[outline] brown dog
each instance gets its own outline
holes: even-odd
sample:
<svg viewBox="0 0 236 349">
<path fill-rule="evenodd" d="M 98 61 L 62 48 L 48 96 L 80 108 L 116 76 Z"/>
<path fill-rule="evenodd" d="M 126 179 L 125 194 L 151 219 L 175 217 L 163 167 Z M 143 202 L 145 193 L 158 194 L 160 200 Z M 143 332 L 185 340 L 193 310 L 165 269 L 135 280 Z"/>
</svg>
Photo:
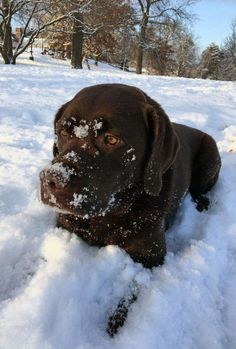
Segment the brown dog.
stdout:
<svg viewBox="0 0 236 349">
<path fill-rule="evenodd" d="M 55 116 L 55 129 L 56 139 L 54 147 L 54 158 L 51 165 L 45 168 L 41 173 L 41 196 L 44 203 L 59 209 L 58 222 L 60 226 L 76 234 L 90 244 L 100 246 L 115 244 L 127 251 L 134 260 L 142 263 L 146 267 L 152 267 L 162 263 L 166 252 L 165 231 L 187 192 L 189 191 L 199 210 L 207 209 L 209 202 L 203 195 L 211 189 L 217 180 L 221 164 L 220 157 L 214 140 L 208 135 L 198 130 L 171 122 L 161 106 L 137 88 L 120 84 L 104 84 L 86 88 L 81 91 L 70 101 L 61 107 Z"/>
</svg>

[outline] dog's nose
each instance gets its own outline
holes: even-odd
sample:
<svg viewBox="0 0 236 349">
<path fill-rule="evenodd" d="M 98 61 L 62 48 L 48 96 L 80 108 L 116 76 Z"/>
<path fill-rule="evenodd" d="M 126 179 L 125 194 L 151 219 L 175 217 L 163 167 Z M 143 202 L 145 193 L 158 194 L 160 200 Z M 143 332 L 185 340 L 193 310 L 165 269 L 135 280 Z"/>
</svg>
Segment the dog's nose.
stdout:
<svg viewBox="0 0 236 349">
<path fill-rule="evenodd" d="M 54 189 L 63 189 L 68 184 L 63 181 L 62 182 L 61 176 L 57 173 L 49 171 L 47 171 L 46 176 L 45 176 L 48 187 L 53 190 Z"/>
<path fill-rule="evenodd" d="M 49 171 L 50 170 L 43 170 L 42 172 L 41 170 L 40 177 L 41 181 L 44 188 L 47 188 L 53 191 L 56 190 L 65 188 L 67 184 L 63 181 L 62 181 L 60 177 L 57 173 Z"/>
<path fill-rule="evenodd" d="M 43 186 L 45 186 L 49 189 L 53 191 L 54 190 L 64 189 L 68 184 L 70 180 L 72 175 L 75 175 L 75 170 L 66 166 L 65 166 L 60 163 L 55 163 L 50 166 L 46 167 L 40 174 L 40 178 L 42 182 Z"/>
</svg>

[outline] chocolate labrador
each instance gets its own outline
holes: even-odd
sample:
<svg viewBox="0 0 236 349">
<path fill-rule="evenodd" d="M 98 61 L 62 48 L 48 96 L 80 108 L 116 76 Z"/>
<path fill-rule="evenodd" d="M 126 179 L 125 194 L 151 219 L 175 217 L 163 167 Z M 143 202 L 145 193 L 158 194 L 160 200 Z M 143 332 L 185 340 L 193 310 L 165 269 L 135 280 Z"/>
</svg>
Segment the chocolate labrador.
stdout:
<svg viewBox="0 0 236 349">
<path fill-rule="evenodd" d="M 113 244 L 120 246 L 137 262 L 141 262 L 145 267 L 153 267 L 162 263 L 166 254 L 165 231 L 171 222 L 176 211 L 181 204 L 187 192 L 190 192 L 198 210 L 208 209 L 209 201 L 204 195 L 216 184 L 221 164 L 221 160 L 215 142 L 211 136 L 196 129 L 175 123 L 171 123 L 163 108 L 138 88 L 121 84 L 102 84 L 82 89 L 75 97 L 60 108 L 55 117 L 55 129 L 54 160 L 41 173 L 41 198 L 44 203 L 54 207 L 58 210 L 58 225 L 77 235 L 91 245 L 103 246 Z"/>
</svg>

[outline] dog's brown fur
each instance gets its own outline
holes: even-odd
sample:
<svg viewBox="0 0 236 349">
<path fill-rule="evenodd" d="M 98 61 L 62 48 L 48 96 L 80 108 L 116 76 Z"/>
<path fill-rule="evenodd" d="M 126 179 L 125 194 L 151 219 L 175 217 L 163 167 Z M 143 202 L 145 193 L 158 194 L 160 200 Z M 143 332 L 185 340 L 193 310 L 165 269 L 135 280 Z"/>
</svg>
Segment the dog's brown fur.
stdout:
<svg viewBox="0 0 236 349">
<path fill-rule="evenodd" d="M 85 88 L 70 101 L 61 107 L 55 117 L 55 133 L 58 139 L 54 146 L 54 158 L 51 165 L 41 172 L 41 186 L 43 202 L 59 209 L 58 224 L 79 236 L 90 244 L 100 246 L 115 244 L 127 251 L 134 260 L 142 263 L 146 267 L 152 267 L 162 263 L 166 252 L 165 231 L 187 192 L 189 191 L 199 210 L 207 209 L 209 202 L 204 195 L 216 184 L 221 164 L 220 157 L 215 142 L 211 136 L 196 129 L 171 122 L 161 106 L 137 88 L 120 84 L 104 84 Z M 116 144 L 107 143 L 107 138 L 115 135 Z M 82 128 L 83 134 L 76 132 Z"/>
</svg>

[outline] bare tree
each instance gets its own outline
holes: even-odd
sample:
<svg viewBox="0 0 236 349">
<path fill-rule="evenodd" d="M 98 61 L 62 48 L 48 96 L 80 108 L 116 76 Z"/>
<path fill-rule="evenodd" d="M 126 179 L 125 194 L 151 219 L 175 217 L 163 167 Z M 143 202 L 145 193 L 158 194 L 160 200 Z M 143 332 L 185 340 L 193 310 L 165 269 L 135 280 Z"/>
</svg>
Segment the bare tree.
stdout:
<svg viewBox="0 0 236 349">
<path fill-rule="evenodd" d="M 71 41 L 71 63 L 73 68 L 82 69 L 82 65 L 83 57 L 92 55 L 98 58 L 105 53 L 114 53 L 115 47 L 118 43 L 115 37 L 115 32 L 128 25 L 130 13 L 130 7 L 122 0 L 118 0 L 114 3 L 109 0 L 80 0 L 80 7 L 78 7 L 78 1 L 68 2 L 61 2 L 60 12 L 67 13 L 73 11 L 73 14 L 69 16 L 66 21 L 66 25 L 59 24 L 54 28 L 50 28 L 50 32 L 48 36 L 52 37 L 53 33 L 57 33 L 57 36 L 61 37 L 61 41 Z"/>
<path fill-rule="evenodd" d="M 70 6 L 64 6 L 65 2 L 57 0 L 50 0 L 46 1 L 36 0 L 2 0 L 0 8 L 0 52 L 6 64 L 10 63 L 15 64 L 16 62 L 16 58 L 26 50 L 34 41 L 37 36 L 45 31 L 57 23 L 69 18 L 73 20 L 74 25 L 72 31 L 74 35 L 80 33 L 81 23 L 81 15 L 91 4 L 94 0 L 78 0 L 73 2 L 69 2 Z M 22 34 L 15 48 L 13 50 L 12 39 L 13 41 L 12 32 L 12 22 L 13 18 L 19 22 L 23 28 Z M 77 44 L 77 40 L 73 41 Z"/>
<path fill-rule="evenodd" d="M 63 20 L 66 16 L 64 15 L 52 19 L 49 4 L 38 0 L 2 0 L 2 4 L 0 7 L 0 52 L 6 64 L 10 63 L 15 64 L 16 62 L 16 58 L 26 50 L 34 41 L 38 34 L 44 31 L 47 27 L 52 25 L 59 21 Z M 23 27 L 22 34 L 15 48 L 13 48 L 12 39 L 13 41 L 12 30 L 12 22 L 13 18 L 17 19 Z"/>
<path fill-rule="evenodd" d="M 97 57 L 102 56 L 103 53 L 110 54 L 114 53 L 119 45 L 116 35 L 117 31 L 121 31 L 129 25 L 131 15 L 132 11 L 128 3 L 123 0 L 117 0 L 113 2 L 109 0 L 95 0 L 91 11 L 84 16 L 85 21 L 84 21 L 87 25 L 88 30 L 84 33 L 86 48 L 86 52 L 89 56 L 93 52 L 97 51 Z"/>
<path fill-rule="evenodd" d="M 231 34 L 227 37 L 224 44 L 222 48 L 223 52 L 223 58 L 221 68 L 221 78 L 225 80 L 231 80 L 235 81 L 236 79 L 236 18 L 235 18 L 232 23 L 232 27 L 231 25 L 232 30 Z"/>
<path fill-rule="evenodd" d="M 0 52 L 3 58 L 5 63 L 8 64 L 10 63 L 13 55 L 12 40 L 12 29 L 11 24 L 12 18 L 15 13 L 17 10 L 14 5 L 8 1 L 10 0 L 2 0 L 0 7 Z"/>
<path fill-rule="evenodd" d="M 173 32 L 175 28 L 169 24 L 164 26 L 149 27 L 147 30 L 147 36 L 143 64 L 147 70 L 149 72 L 161 75 L 173 75 L 175 70 L 174 49 L 172 41 Z"/>
<path fill-rule="evenodd" d="M 197 63 L 198 49 L 193 34 L 185 27 L 180 23 L 177 27 L 177 29 L 174 34 L 172 39 L 172 43 L 174 50 L 174 55 L 176 70 L 176 75 L 183 77 L 193 77 L 193 71 L 196 67 Z"/>
<path fill-rule="evenodd" d="M 171 0 L 137 0 L 133 2 L 135 7 L 139 9 L 137 15 L 137 23 L 139 27 L 139 34 L 138 41 L 137 56 L 136 73 L 141 75 L 142 71 L 143 61 L 143 56 L 145 48 L 147 48 L 147 33 L 148 27 L 157 25 L 158 24 L 166 25 L 166 23 L 174 22 L 179 19 L 184 20 L 190 20 L 193 16 L 187 11 L 190 5 L 194 4 L 197 0 L 181 0 L 177 1 Z"/>
</svg>

